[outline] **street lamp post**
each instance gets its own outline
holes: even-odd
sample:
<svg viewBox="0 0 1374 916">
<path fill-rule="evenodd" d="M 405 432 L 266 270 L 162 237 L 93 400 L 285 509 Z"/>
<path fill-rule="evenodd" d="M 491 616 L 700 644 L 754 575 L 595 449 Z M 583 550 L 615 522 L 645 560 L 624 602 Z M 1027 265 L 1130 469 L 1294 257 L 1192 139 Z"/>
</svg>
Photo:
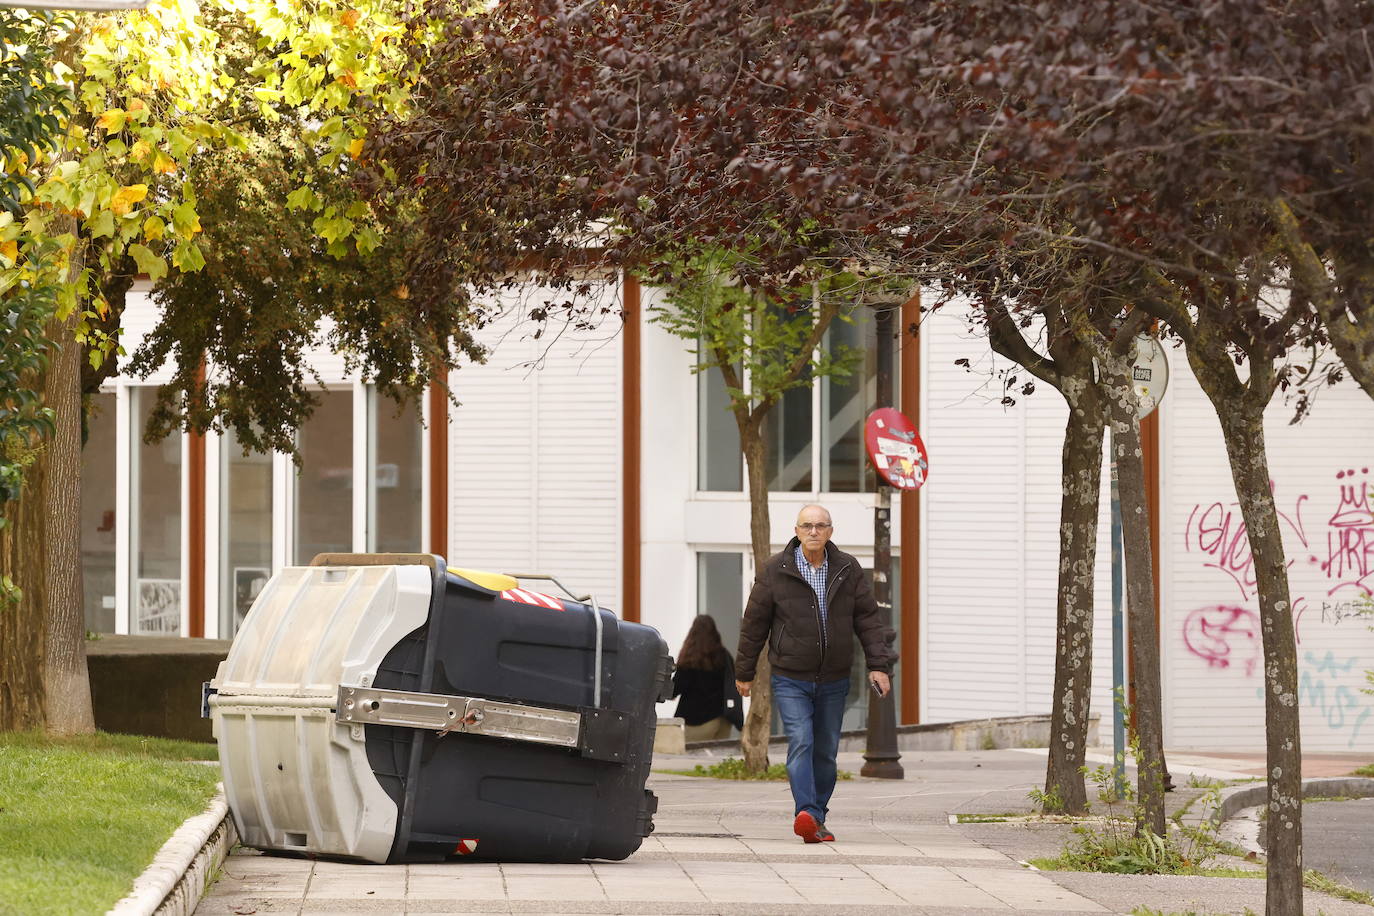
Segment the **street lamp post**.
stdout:
<svg viewBox="0 0 1374 916">
<path fill-rule="evenodd" d="M 895 716 L 895 690 L 890 689 L 884 698 L 869 689 L 867 737 L 861 776 L 902 780 L 904 774 L 897 743 Z M 875 474 L 877 496 L 874 521 L 874 596 L 885 631 L 890 636 L 893 632 L 893 621 L 891 575 L 891 488 L 881 475 Z M 877 408 L 890 406 L 893 398 L 893 306 L 885 303 L 875 308 Z"/>
</svg>

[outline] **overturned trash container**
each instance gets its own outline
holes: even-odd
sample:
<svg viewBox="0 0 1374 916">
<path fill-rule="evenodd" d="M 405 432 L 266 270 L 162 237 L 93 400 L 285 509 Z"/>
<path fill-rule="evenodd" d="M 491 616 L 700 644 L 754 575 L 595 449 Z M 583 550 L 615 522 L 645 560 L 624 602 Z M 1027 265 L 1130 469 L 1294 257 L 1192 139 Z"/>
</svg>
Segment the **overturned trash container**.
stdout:
<svg viewBox="0 0 1374 916">
<path fill-rule="evenodd" d="M 380 863 L 435 861 L 453 856 L 505 861 L 577 861 L 585 858 L 624 859 L 652 832 L 657 800 L 644 786 L 650 769 L 657 703 L 671 691 L 672 661 L 657 630 L 619 620 L 592 600 L 571 600 L 524 588 L 512 577 L 449 569 L 438 555 L 322 554 L 308 567 L 285 568 L 270 580 L 250 610 L 204 699 L 218 742 L 226 796 L 242 843 L 256 848 L 345 857 Z"/>
</svg>

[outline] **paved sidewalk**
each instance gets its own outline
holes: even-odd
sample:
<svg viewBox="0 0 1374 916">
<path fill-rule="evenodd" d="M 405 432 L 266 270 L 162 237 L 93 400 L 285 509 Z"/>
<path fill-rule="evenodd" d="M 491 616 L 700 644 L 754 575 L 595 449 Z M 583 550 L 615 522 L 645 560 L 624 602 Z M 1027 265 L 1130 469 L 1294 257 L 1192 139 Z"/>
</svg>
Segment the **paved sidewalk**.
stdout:
<svg viewBox="0 0 1374 916">
<path fill-rule="evenodd" d="M 1034 871 L 1016 860 L 1059 851 L 1068 829 L 1058 825 L 982 824 L 951 825 L 950 814 L 1031 811 L 1026 792 L 1042 785 L 1044 753 L 997 750 L 976 752 L 914 752 L 904 755 L 905 781 L 855 779 L 839 783 L 828 824 L 840 839 L 834 844 L 805 845 L 790 834 L 792 805 L 786 784 L 713 781 L 655 773 L 650 783 L 661 799 L 656 832 L 629 861 L 563 865 L 454 863 L 434 865 L 370 866 L 261 855 L 241 849 L 226 861 L 224 872 L 197 910 L 198 915 L 375 913 L 712 914 L 723 916 L 857 916 L 870 914 L 968 916 L 1015 913 L 1128 913 L 1141 905 L 1168 913 L 1192 910 L 1200 914 L 1264 912 L 1262 880 L 1130 876 Z M 1374 916 L 1374 909 L 1309 891 L 1306 911 L 1334 916 Z M 1225 771 L 1216 759 L 1202 757 L 1188 764 L 1170 760 L 1176 783 L 1185 787 L 1190 772 L 1211 776 Z M 655 768 L 689 768 L 702 758 L 656 759 Z M 841 767 L 858 773 L 860 755 L 841 755 Z M 1176 804 L 1202 790 L 1181 789 Z"/>
</svg>

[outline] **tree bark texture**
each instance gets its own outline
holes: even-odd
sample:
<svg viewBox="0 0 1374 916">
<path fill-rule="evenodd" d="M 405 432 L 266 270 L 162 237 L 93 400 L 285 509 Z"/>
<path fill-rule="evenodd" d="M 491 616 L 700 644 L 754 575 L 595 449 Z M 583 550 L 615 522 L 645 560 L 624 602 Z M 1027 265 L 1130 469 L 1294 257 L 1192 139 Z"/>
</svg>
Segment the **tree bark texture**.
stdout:
<svg viewBox="0 0 1374 916">
<path fill-rule="evenodd" d="M 1095 379 L 1090 348 L 1074 333 L 1069 315 L 1056 306 L 1045 314 L 1049 359 L 1030 346 L 1005 302 L 985 302 L 991 348 L 1058 390 L 1069 407 L 1061 461 L 1061 498 L 1055 668 L 1050 739 L 1043 804 L 1046 811 L 1086 814 L 1087 804 L 1083 773 L 1089 723 L 1092 674 L 1092 638 L 1094 622 L 1094 588 L 1105 410 Z"/>
<path fill-rule="evenodd" d="M 26 543 L 41 551 L 41 556 L 27 558 L 21 568 L 26 587 L 41 576 L 46 600 L 43 611 L 46 635 L 42 671 L 45 730 L 53 734 L 81 734 L 95 731 L 86 658 L 80 538 L 81 454 L 82 445 L 81 348 L 74 335 L 76 315 L 65 321 L 55 319 L 48 325 L 48 335 L 54 346 L 44 383 L 44 402 L 54 411 L 56 430 L 36 463 L 43 466 L 40 484 L 36 491 L 43 517 L 38 527 L 22 535 Z"/>
<path fill-rule="evenodd" d="M 1197 342 L 1188 348 L 1190 364 L 1218 414 L 1251 551 L 1258 599 L 1264 664 L 1267 781 L 1266 878 L 1266 916 L 1295 916 L 1302 913 L 1302 839 L 1301 748 L 1296 643 L 1285 553 L 1267 462 L 1262 413 L 1273 392 L 1272 367 L 1251 363 L 1251 380 L 1242 385 L 1227 351 L 1211 334 L 1199 333 Z"/>
<path fill-rule="evenodd" d="M 1300 724 L 1296 643 L 1285 553 L 1267 465 L 1262 412 L 1244 413 L 1237 411 L 1222 419 L 1223 432 L 1254 562 L 1264 657 L 1268 796 L 1266 857 L 1267 861 L 1267 916 L 1286 916 L 1302 913 L 1302 808 Z"/>
<path fill-rule="evenodd" d="M 1073 814 L 1086 814 L 1087 800 L 1083 776 L 1090 709 L 1094 607 L 1094 586 L 1100 493 L 1104 418 L 1100 401 L 1089 384 L 1070 382 L 1064 394 L 1070 408 L 1063 444 L 1061 474 L 1062 481 L 1055 667 L 1051 730 L 1045 786 L 1046 808 Z"/>
<path fill-rule="evenodd" d="M 750 504 L 750 530 L 754 567 L 757 574 L 770 555 L 771 529 L 768 506 L 767 449 L 763 434 L 762 414 L 756 411 L 743 417 L 737 414 L 741 443 L 746 463 Z M 767 770 L 769 742 L 771 735 L 771 668 L 766 644 L 760 653 L 750 692 L 750 705 L 741 739 L 741 747 L 747 771 L 760 772 Z"/>
<path fill-rule="evenodd" d="M 42 577 L 24 576 L 21 568 L 41 569 L 44 540 L 37 534 L 42 531 L 41 463 L 36 462 L 26 470 L 24 495 L 6 509 L 7 526 L 0 532 L 0 572 L 10 576 L 23 589 L 23 597 L 14 604 L 0 605 L 0 731 L 34 730 L 43 727 L 43 668 L 45 637 L 43 610 L 46 604 Z"/>
<path fill-rule="evenodd" d="M 1161 837 L 1166 835 L 1164 782 L 1166 773 L 1163 745 L 1162 700 L 1158 630 L 1154 612 L 1153 568 L 1144 461 L 1128 360 L 1111 359 L 1103 372 L 1112 431 L 1112 458 L 1116 461 L 1124 553 L 1131 678 L 1135 688 L 1134 729 L 1138 748 L 1137 771 L 1137 832 L 1147 830 Z"/>
</svg>

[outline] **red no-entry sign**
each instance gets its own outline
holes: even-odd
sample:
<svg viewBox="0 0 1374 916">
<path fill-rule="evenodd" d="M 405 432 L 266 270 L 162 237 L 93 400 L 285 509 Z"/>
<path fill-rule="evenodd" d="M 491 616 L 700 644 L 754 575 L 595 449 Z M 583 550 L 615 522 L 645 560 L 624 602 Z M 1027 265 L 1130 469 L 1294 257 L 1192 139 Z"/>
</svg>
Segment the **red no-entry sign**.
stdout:
<svg viewBox="0 0 1374 916">
<path fill-rule="evenodd" d="M 876 470 L 886 482 L 899 489 L 916 489 L 924 484 L 928 475 L 928 459 L 925 447 L 913 424 L 895 408 L 885 407 L 874 411 L 868 416 L 865 426 L 865 443 L 868 454 Z"/>
</svg>

